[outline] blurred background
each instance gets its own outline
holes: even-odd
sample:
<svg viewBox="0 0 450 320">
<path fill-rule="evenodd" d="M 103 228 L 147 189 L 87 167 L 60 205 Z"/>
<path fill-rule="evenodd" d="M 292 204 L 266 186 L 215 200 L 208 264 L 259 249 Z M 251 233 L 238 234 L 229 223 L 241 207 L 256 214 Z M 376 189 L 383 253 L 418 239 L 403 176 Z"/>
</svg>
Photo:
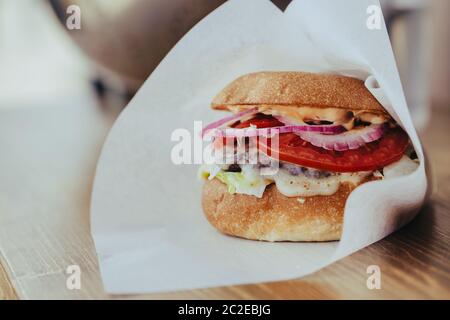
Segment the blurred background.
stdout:
<svg viewBox="0 0 450 320">
<path fill-rule="evenodd" d="M 124 100 L 118 103 L 125 104 L 174 44 L 198 21 L 225 1 L 219 0 L 26 0 L 17 1 L 0 0 L 0 108 L 8 108 L 20 105 L 34 107 L 33 101 L 50 99 L 55 100 L 59 97 L 77 96 L 93 88 L 102 97 L 112 96 Z M 450 49 L 450 28 L 448 16 L 450 12 L 450 0 L 381 0 L 386 18 L 407 98 L 416 123 L 421 128 L 425 126 L 431 107 L 449 106 L 450 67 L 449 63 Z M 72 4 L 77 4 L 81 10 L 81 29 L 68 30 L 65 25 L 70 14 L 65 11 Z M 273 0 L 279 6 L 284 9 L 290 0 Z"/>
<path fill-rule="evenodd" d="M 163 57 L 190 28 L 226 0 L 0 0 L 0 301 L 3 289 L 12 287 L 2 274 L 2 265 L 12 279 L 20 297 L 42 298 L 46 297 L 95 298 L 104 296 L 89 228 L 89 214 L 90 198 L 96 165 L 105 137 L 120 112 Z M 382 5 L 410 110 L 438 177 L 433 198 L 447 204 L 450 191 L 450 174 L 448 170 L 448 138 L 450 134 L 450 24 L 450 0 L 383 0 Z M 74 262 L 82 264 L 85 280 L 82 291 L 66 291 L 64 268 Z M 81 9 L 81 29 L 68 29 L 66 24 L 76 12 L 67 10 L 73 3 Z M 285 8 L 290 0 L 272 0 L 281 8 Z M 435 207 L 448 213 L 448 204 Z M 422 219 L 433 224 L 433 218 Z"/>
</svg>

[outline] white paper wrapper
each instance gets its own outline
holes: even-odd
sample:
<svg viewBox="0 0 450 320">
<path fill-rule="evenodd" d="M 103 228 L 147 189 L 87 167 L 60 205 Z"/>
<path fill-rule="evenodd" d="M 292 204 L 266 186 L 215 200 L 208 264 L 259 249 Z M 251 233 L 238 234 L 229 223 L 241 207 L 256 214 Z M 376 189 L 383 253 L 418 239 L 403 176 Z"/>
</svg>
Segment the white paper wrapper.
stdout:
<svg viewBox="0 0 450 320">
<path fill-rule="evenodd" d="M 315 0 L 293 1 L 284 13 L 268 1 L 254 0 L 228 2 L 205 18 L 180 41 L 148 79 L 115 124 L 104 147 L 97 169 L 91 206 L 92 232 L 98 254 L 105 290 L 111 293 L 133 293 L 166 291 L 279 280 L 303 276 L 386 236 L 414 217 L 424 200 L 427 185 L 422 149 L 409 115 L 388 37 L 383 23 L 381 30 L 370 30 L 366 27 L 367 9 L 370 5 L 379 5 L 378 1 L 346 0 Z M 171 149 L 176 143 L 171 141 L 171 134 L 175 128 L 186 128 L 192 132 L 194 120 L 210 121 L 225 116 L 209 108 L 212 98 L 229 82 L 246 73 L 263 70 L 289 70 L 337 73 L 363 78 L 371 91 L 409 134 L 421 162 L 419 169 L 407 176 L 364 184 L 351 193 L 346 205 L 343 236 L 341 242 L 321 243 L 268 243 L 245 240 L 224 236 L 211 227 L 203 216 L 200 199 L 202 183 L 197 180 L 198 165 L 174 165 L 171 160 Z"/>
</svg>

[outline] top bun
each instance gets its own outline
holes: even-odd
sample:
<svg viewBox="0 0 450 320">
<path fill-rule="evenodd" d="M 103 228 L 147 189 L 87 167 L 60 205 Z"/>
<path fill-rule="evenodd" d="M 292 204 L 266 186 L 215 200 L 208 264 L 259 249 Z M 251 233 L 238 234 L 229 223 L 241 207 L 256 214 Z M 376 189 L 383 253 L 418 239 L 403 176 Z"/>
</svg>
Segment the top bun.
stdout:
<svg viewBox="0 0 450 320">
<path fill-rule="evenodd" d="M 232 82 L 221 91 L 214 99 L 211 106 L 213 109 L 226 110 L 232 107 L 238 107 L 243 109 L 252 108 L 256 105 L 279 105 L 299 107 L 339 108 L 351 110 L 364 110 L 379 113 L 386 113 L 383 107 L 367 89 L 361 80 L 349 77 L 337 75 L 300 72 L 258 72 L 242 76 Z"/>
</svg>

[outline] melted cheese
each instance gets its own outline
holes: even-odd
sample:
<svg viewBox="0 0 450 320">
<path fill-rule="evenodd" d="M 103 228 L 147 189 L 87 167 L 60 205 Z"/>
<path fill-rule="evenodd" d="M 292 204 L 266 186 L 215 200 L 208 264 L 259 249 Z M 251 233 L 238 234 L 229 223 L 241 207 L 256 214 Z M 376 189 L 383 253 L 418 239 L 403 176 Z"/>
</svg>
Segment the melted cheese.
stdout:
<svg viewBox="0 0 450 320">
<path fill-rule="evenodd" d="M 340 184 L 345 182 L 357 185 L 361 183 L 363 179 L 364 179 L 372 173 L 370 172 L 342 173 L 335 174 L 328 177 L 316 178 L 307 177 L 301 174 L 296 176 L 292 175 L 284 169 L 280 169 L 275 175 L 266 178 L 272 181 L 274 181 L 279 192 L 288 197 L 304 197 L 320 195 L 331 195 L 338 191 Z"/>
<path fill-rule="evenodd" d="M 389 119 L 386 115 L 382 114 L 378 114 L 365 111 L 354 111 L 354 116 L 362 121 L 374 124 L 381 124 L 386 122 L 390 120 Z"/>
<path fill-rule="evenodd" d="M 271 105 L 260 105 L 258 108 L 258 112 L 275 116 L 281 116 L 291 120 L 299 124 L 303 124 L 308 121 L 319 120 L 332 122 L 337 125 L 343 125 L 348 131 L 354 127 L 354 120 L 359 119 L 366 122 L 376 124 L 381 124 L 387 122 L 390 118 L 387 114 L 371 112 L 363 110 L 350 110 L 339 108 L 319 108 L 304 106 L 300 107 Z M 234 106 L 229 109 L 234 112 L 242 111 L 242 106 Z"/>
<path fill-rule="evenodd" d="M 243 165 L 241 173 L 225 173 L 225 175 L 231 175 L 229 181 L 225 181 L 223 176 L 220 180 L 225 183 L 233 184 L 232 189 L 237 193 L 253 195 L 261 199 L 267 185 L 274 183 L 279 191 L 279 192 L 288 197 L 306 197 L 320 195 L 331 195 L 338 191 L 340 184 L 346 182 L 354 185 L 358 185 L 367 177 L 371 174 L 371 172 L 339 173 L 333 174 L 327 177 L 315 178 L 308 177 L 302 174 L 296 176 L 292 175 L 285 169 L 279 169 L 271 175 L 261 175 L 260 169 L 252 165 Z M 217 176 L 213 165 L 203 165 L 199 171 L 199 177 L 211 180 Z"/>
<path fill-rule="evenodd" d="M 391 164 L 387 166 L 383 169 L 384 177 L 384 178 L 388 179 L 403 176 L 408 175 L 415 171 L 419 166 L 419 165 L 418 161 L 412 160 L 408 157 L 404 155 L 400 160 Z"/>
</svg>

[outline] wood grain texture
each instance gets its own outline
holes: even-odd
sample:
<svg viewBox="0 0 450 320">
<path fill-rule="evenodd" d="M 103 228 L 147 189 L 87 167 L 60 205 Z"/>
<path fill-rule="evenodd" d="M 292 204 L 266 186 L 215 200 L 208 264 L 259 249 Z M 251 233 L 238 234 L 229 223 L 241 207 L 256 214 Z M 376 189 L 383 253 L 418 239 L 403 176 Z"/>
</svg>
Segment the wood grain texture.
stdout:
<svg viewBox="0 0 450 320">
<path fill-rule="evenodd" d="M 14 300 L 18 299 L 18 297 L 15 292 L 14 288 L 13 288 L 11 283 L 9 280 L 8 275 L 3 265 L 4 263 L 1 258 L 0 260 L 0 300 Z"/>
<path fill-rule="evenodd" d="M 429 202 L 422 210 L 419 216 L 402 229 L 384 239 L 309 276 L 296 280 L 159 294 L 131 296 L 110 296 L 103 291 L 93 242 L 89 233 L 89 207 L 91 186 L 96 163 L 104 137 L 116 114 L 98 108 L 91 102 L 79 101 L 70 106 L 56 108 L 45 106 L 34 109 L 1 111 L 0 124 L 0 247 L 4 268 L 0 268 L 0 299 L 47 299 L 55 298 L 66 299 L 290 299 L 348 299 L 439 298 L 450 299 L 450 175 L 448 139 L 450 135 L 450 108 L 441 109 L 434 112 L 433 125 L 421 136 L 433 168 L 433 192 Z M 66 286 L 66 267 L 72 264 L 80 265 L 82 272 L 82 290 L 68 290 Z M 379 265 L 382 272 L 382 290 L 368 290 L 366 286 L 367 275 L 366 267 L 374 264 Z"/>
<path fill-rule="evenodd" d="M 2 111 L 0 118 L 0 169 L 0 252 L 8 266 L 9 278 L 19 298 L 41 299 L 56 298 L 68 299 L 101 297 L 103 293 L 93 241 L 89 235 L 89 211 L 91 187 L 97 161 L 102 143 L 117 113 L 98 107 L 94 101 L 85 98 L 65 103 L 63 107 L 51 103 L 31 109 L 12 109 Z M 74 264 L 79 265 L 82 272 L 82 290 L 68 290 L 66 286 L 66 268 Z"/>
</svg>

